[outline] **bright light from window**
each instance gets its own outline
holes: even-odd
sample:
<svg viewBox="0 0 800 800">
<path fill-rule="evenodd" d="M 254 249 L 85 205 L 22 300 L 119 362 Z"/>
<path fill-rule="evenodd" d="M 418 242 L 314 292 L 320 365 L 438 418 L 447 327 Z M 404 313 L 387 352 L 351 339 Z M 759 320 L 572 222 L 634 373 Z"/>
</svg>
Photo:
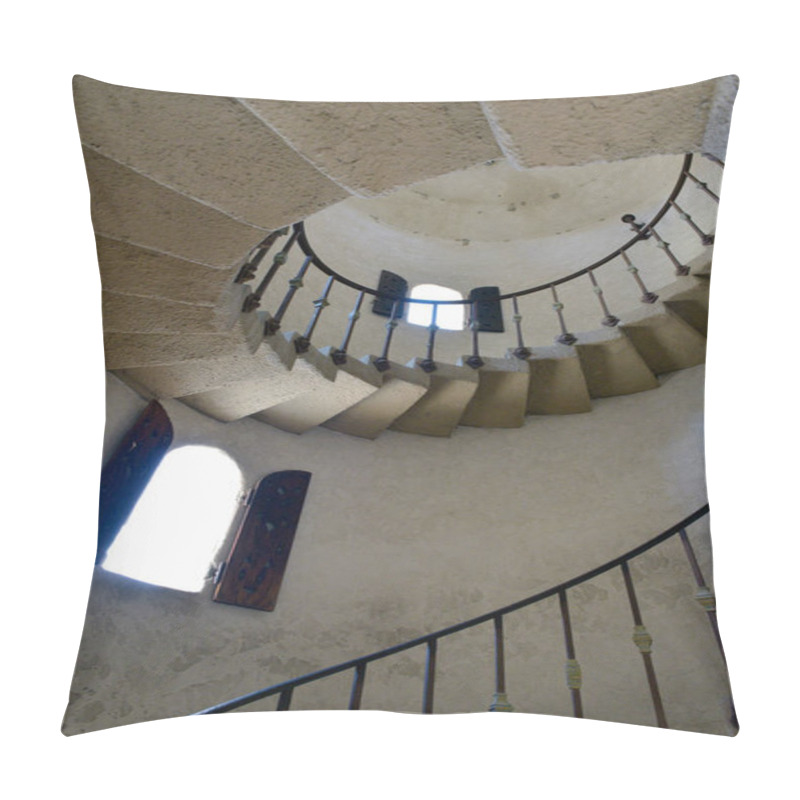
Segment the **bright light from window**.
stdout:
<svg viewBox="0 0 800 800">
<path fill-rule="evenodd" d="M 461 330 L 464 326 L 464 305 L 439 305 L 437 315 L 437 328 L 452 330 Z M 424 284 L 413 287 L 409 297 L 432 300 L 463 300 L 462 295 L 457 291 L 441 286 L 430 284 Z M 424 326 L 430 326 L 432 313 L 432 306 L 427 304 L 409 303 L 407 317 L 408 323 Z"/>
<path fill-rule="evenodd" d="M 104 569 L 138 580 L 180 590 L 197 592 L 201 590 L 210 564 L 231 524 L 242 483 L 241 473 L 233 460 L 221 451 L 212 447 L 186 446 L 169 452 L 159 466 L 127 521 L 112 544 L 103 565 Z"/>
</svg>

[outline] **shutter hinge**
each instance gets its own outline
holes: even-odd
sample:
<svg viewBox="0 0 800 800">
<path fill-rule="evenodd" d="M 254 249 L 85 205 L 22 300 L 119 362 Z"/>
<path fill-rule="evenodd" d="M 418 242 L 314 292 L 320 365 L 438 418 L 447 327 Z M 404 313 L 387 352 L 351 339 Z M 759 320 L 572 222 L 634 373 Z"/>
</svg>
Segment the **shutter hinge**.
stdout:
<svg viewBox="0 0 800 800">
<path fill-rule="evenodd" d="M 222 561 L 217 567 L 214 576 L 213 581 L 213 585 L 217 585 L 221 581 L 226 565 L 226 561 Z"/>
</svg>

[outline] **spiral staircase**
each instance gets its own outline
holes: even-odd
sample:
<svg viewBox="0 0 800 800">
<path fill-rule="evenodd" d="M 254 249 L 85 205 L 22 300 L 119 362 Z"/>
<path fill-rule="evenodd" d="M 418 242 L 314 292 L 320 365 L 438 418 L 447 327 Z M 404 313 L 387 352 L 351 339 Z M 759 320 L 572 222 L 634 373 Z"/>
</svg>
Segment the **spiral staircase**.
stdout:
<svg viewBox="0 0 800 800">
<path fill-rule="evenodd" d="M 369 441 L 387 431 L 436 437 L 458 436 L 459 427 L 512 428 L 535 423 L 536 416 L 591 413 L 594 400 L 658 389 L 663 375 L 704 362 L 716 212 L 736 78 L 731 77 L 660 91 L 619 97 L 489 103 L 295 103 L 151 92 L 76 77 L 73 88 L 89 183 L 102 284 L 106 368 L 145 398 L 172 398 L 223 423 L 249 418 L 296 435 L 323 428 Z M 523 600 L 289 681 L 279 668 L 270 687 L 260 674 L 202 687 L 172 688 L 168 713 L 217 713 L 273 699 L 278 707 L 343 707 L 318 688 L 327 675 L 354 676 L 347 708 L 384 707 L 363 693 L 368 663 L 372 681 L 393 653 L 424 652 L 423 712 L 432 712 L 438 641 L 442 641 L 438 671 L 461 630 L 493 628 L 494 676 L 492 710 L 508 710 L 503 623 L 517 624 L 516 609 L 559 603 L 567 660 L 567 684 L 575 716 L 583 716 L 579 657 L 593 642 L 582 619 L 573 634 L 568 599 L 583 613 L 582 587 L 598 575 L 622 576 L 635 628 L 634 640 L 647 674 L 653 724 L 676 719 L 688 729 L 734 733 L 713 598 L 685 529 L 705 553 L 706 506 L 673 527 L 595 569 Z M 660 651 L 660 668 L 675 676 L 662 702 L 628 562 L 649 575 L 665 562 L 671 572 L 679 538 L 687 556 L 674 569 L 695 578 L 698 605 L 692 617 L 712 640 L 714 683 L 698 690 L 681 648 Z M 381 270 L 395 271 L 411 285 L 434 281 L 462 293 L 463 330 L 441 330 L 434 315 L 428 327 L 410 324 L 402 308 L 418 300 L 379 289 Z M 69 732 L 132 721 L 138 711 L 121 710 L 112 698 L 104 717 L 77 683 L 78 699 L 69 713 Z M 469 289 L 495 283 L 503 330 L 486 330 Z M 119 611 L 115 579 L 98 570 L 95 614 Z M 686 706 L 703 690 L 711 697 L 713 725 Z M 445 681 L 437 685 L 436 711 L 454 706 Z M 603 717 L 596 685 L 588 715 Z M 198 602 L 164 595 L 162 603 Z M 650 603 L 647 618 L 667 611 Z M 600 649 L 599 663 L 618 663 Z M 158 702 L 145 715 L 164 716 Z M 521 711 L 527 699 L 511 697 Z"/>
<path fill-rule="evenodd" d="M 631 97 L 616 110 L 635 105 L 637 123 L 649 109 L 660 135 L 642 135 L 644 143 L 597 141 L 585 109 L 561 108 L 568 101 L 480 104 L 298 104 L 172 94 L 116 87 L 79 77 L 75 79 L 76 107 L 89 180 L 103 291 L 106 367 L 146 397 L 174 398 L 223 422 L 250 416 L 287 431 L 301 433 L 319 425 L 370 440 L 385 430 L 449 437 L 458 426 L 519 427 L 529 415 L 589 412 L 593 399 L 656 389 L 659 375 L 703 362 L 713 233 L 722 160 L 682 154 L 717 141 L 735 85 L 726 79 Z M 623 164 L 673 156 L 669 165 L 677 179 L 670 194 L 644 204 L 646 215 L 603 220 L 601 241 L 615 225 L 615 246 L 557 272 L 545 272 L 498 299 L 506 310 L 506 338 L 480 333 L 473 306 L 465 302 L 469 326 L 458 334 L 410 325 L 393 313 L 381 341 L 385 320 L 370 313 L 364 297 L 377 294 L 377 274 L 326 263 L 316 251 L 352 234 L 336 210 L 366 201 L 369 212 L 386 197 L 403 197 L 403 185 L 423 186 L 474 170 L 478 184 L 497 161 L 534 178 L 555 167 L 573 178 L 597 160 L 599 148 Z M 584 134 L 571 153 L 543 147 L 542 125 L 561 131 L 570 127 Z M 664 113 L 684 120 L 689 112 L 695 116 L 694 143 L 670 133 Z M 409 279 L 437 277 L 403 262 L 402 251 L 395 250 Z M 294 299 L 304 283 L 320 291 L 311 304 Z M 546 301 L 546 313 L 520 313 L 520 302 Z M 562 299 L 580 279 L 582 291 L 572 305 Z M 334 318 L 346 333 L 341 346 L 334 338 Z M 365 330 L 360 340 L 352 331 L 358 319 Z M 576 334 L 566 320 L 571 310 L 578 326 Z M 317 327 L 323 310 L 329 327 Z"/>
</svg>

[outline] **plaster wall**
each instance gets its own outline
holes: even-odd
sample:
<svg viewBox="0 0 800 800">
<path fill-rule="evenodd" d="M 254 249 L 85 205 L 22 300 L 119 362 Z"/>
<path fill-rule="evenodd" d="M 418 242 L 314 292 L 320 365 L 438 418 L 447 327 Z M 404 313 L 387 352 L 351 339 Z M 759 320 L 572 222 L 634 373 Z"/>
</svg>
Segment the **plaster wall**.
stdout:
<svg viewBox="0 0 800 800">
<path fill-rule="evenodd" d="M 298 468 L 313 472 L 310 488 L 276 610 L 270 614 L 212 603 L 210 584 L 198 595 L 145 585 L 96 568 L 64 732 L 71 733 L 190 713 L 212 704 L 470 618 L 539 591 L 615 557 L 682 519 L 705 502 L 702 426 L 702 366 L 663 377 L 659 390 L 595 402 L 591 413 L 569 417 L 529 417 L 524 428 L 510 431 L 459 427 L 450 440 L 388 432 L 371 442 L 317 428 L 298 438 L 248 418 L 225 426 L 173 401 L 163 402 L 175 426 L 175 445 L 198 443 L 218 446 L 236 459 L 248 484 L 268 472 Z M 675 727 L 730 734 L 727 680 L 703 613 L 694 601 L 692 576 L 675 540 L 632 564 L 645 620 L 653 634 L 668 718 Z M 584 672 L 586 716 L 653 725 L 640 656 L 630 640 L 632 624 L 620 576 L 604 575 L 570 593 L 576 644 Z M 563 643 L 557 606 L 549 601 L 506 618 L 509 697 L 517 710 L 569 715 L 569 695 L 563 682 Z M 493 689 L 491 627 L 482 625 L 440 644 L 436 711 L 457 712 L 487 709 Z M 409 651 L 369 668 L 363 707 L 403 711 L 419 711 L 425 652 Z M 107 445 L 120 436 L 144 402 L 113 377 L 109 377 Z M 351 676 L 342 674 L 295 692 L 295 708 L 345 708 Z M 706 528 L 699 524 L 691 532 L 710 582 L 710 555 Z M 252 708 L 275 708 L 273 699 Z"/>
</svg>

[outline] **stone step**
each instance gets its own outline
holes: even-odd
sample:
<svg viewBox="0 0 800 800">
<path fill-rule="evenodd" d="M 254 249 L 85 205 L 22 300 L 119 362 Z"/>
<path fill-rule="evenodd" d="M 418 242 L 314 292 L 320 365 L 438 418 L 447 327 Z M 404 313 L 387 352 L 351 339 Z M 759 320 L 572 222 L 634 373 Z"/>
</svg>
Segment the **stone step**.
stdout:
<svg viewBox="0 0 800 800">
<path fill-rule="evenodd" d="M 222 333 L 234 327 L 240 315 L 243 301 L 250 291 L 248 287 L 229 283 L 219 303 L 215 306 L 199 305 L 160 298 L 146 297 L 103 291 L 102 298 L 103 330 L 110 332 L 166 333 Z"/>
<path fill-rule="evenodd" d="M 655 154 L 683 154 L 694 151 L 709 150 L 709 142 L 727 122 L 725 114 L 711 113 L 719 108 L 715 101 L 723 92 L 735 97 L 736 81 L 729 76 L 688 85 L 632 94 L 595 97 L 530 100 L 508 100 L 482 103 L 507 157 L 517 168 L 533 168 L 545 165 L 570 165 L 644 157 Z M 558 130 L 558 137 L 547 134 Z M 686 115 L 689 108 L 698 110 Z"/>
<path fill-rule="evenodd" d="M 467 404 L 459 424 L 464 426 L 509 428 L 522 426 L 527 406 L 530 381 L 530 372 L 528 362 L 514 358 L 484 358 L 484 365 L 478 369 L 479 383 L 476 391 Z M 467 366 L 468 355 L 458 359 L 458 366 Z"/>
<path fill-rule="evenodd" d="M 229 334 L 197 333 L 193 334 L 109 332 L 104 334 L 104 346 L 106 357 L 106 370 L 117 370 L 158 365 L 169 365 L 199 359 L 214 357 L 232 356 L 243 351 L 241 339 Z"/>
<path fill-rule="evenodd" d="M 687 263 L 687 265 L 690 269 L 690 274 L 699 277 L 710 277 L 712 268 L 713 252 L 713 245 L 705 248 L 702 253 Z"/>
<path fill-rule="evenodd" d="M 117 371 L 121 378 L 147 387 L 159 398 L 193 395 L 235 384 L 241 381 L 251 381 L 267 376 L 286 375 L 291 369 L 297 357 L 294 347 L 283 337 L 268 337 L 254 353 L 248 346 L 233 354 L 214 358 L 201 358 L 173 364 L 139 367 Z"/>
<path fill-rule="evenodd" d="M 380 388 L 358 403 L 325 422 L 322 427 L 362 438 L 375 439 L 424 395 L 430 386 L 429 375 L 419 368 L 404 366 L 390 361 L 389 369 L 382 373 L 382 382 Z M 366 363 L 374 362 L 375 356 L 368 356 L 361 360 Z"/>
<path fill-rule="evenodd" d="M 528 414 L 537 415 L 582 413 L 591 411 L 591 400 L 579 357 L 574 347 L 558 344 L 545 347 L 531 348 L 531 356 L 528 360 L 530 372 L 530 382 L 526 409 Z"/>
<path fill-rule="evenodd" d="M 439 363 L 436 370 L 429 374 L 430 385 L 428 391 L 407 411 L 395 420 L 390 427 L 392 430 L 434 436 L 450 436 L 462 417 L 467 405 L 478 389 L 479 377 L 476 371 L 469 367 Z M 422 360 L 418 358 L 411 361 L 408 366 L 418 368 Z"/>
<path fill-rule="evenodd" d="M 336 368 L 332 361 L 314 348 L 296 356 L 289 370 L 276 370 L 264 360 L 260 376 L 201 392 L 180 397 L 181 401 L 194 408 L 221 421 L 229 422 L 264 411 L 272 406 L 284 403 L 310 392 L 328 393 L 336 377 Z M 269 349 L 276 350 L 284 349 L 284 361 L 291 361 L 290 351 L 294 349 L 294 340 L 299 336 L 295 332 L 270 337 Z"/>
<path fill-rule="evenodd" d="M 445 103 L 295 102 L 249 99 L 243 102 L 310 162 L 349 192 L 364 197 L 375 196 L 415 182 L 503 157 L 478 102 Z M 402 141 L 397 138 L 398 126 L 403 132 Z"/>
<path fill-rule="evenodd" d="M 578 334 L 578 341 L 574 346 L 578 354 L 590 397 L 607 397 L 635 393 L 655 388 L 660 384 L 632 342 L 618 327 L 604 330 Z"/>
<path fill-rule="evenodd" d="M 176 333 L 108 332 L 104 334 L 106 368 L 110 370 L 120 370 L 139 367 L 174 364 L 201 359 L 229 356 L 256 351 L 263 337 L 263 315 L 250 314 L 240 316 L 233 330 L 222 333 Z"/>
<path fill-rule="evenodd" d="M 262 228 L 275 229 L 305 217 L 347 197 L 347 193 L 310 164 L 248 108 L 235 98 L 153 91 L 113 85 L 78 76 L 74 80 L 75 103 L 82 141 L 98 151 L 179 192 L 195 198 L 236 218 Z M 191 131 L 191 147 L 187 147 L 187 131 Z"/>
<path fill-rule="evenodd" d="M 351 357 L 344 364 L 336 365 L 335 379 L 331 386 L 326 386 L 324 391 L 310 391 L 253 415 L 257 419 L 268 423 L 285 431 L 300 434 L 320 425 L 350 408 L 371 395 L 379 389 L 383 381 L 381 374 L 372 364 L 363 362 Z M 320 350 L 324 357 L 330 359 L 331 347 Z"/>
<path fill-rule="evenodd" d="M 254 246 L 265 238 L 267 231 L 238 221 L 223 213 L 157 182 L 88 148 L 84 148 L 84 157 L 91 194 L 91 205 L 94 230 L 98 235 L 128 242 L 175 257 L 199 262 L 213 267 L 232 268 L 241 261 Z M 100 262 L 101 274 L 105 266 Z"/>
<path fill-rule="evenodd" d="M 705 363 L 706 337 L 660 301 L 653 304 L 644 305 L 635 312 L 624 316 L 619 326 L 628 337 L 653 373 L 657 375 Z"/>
<path fill-rule="evenodd" d="M 97 235 L 96 244 L 103 290 L 115 293 L 158 298 L 206 306 L 214 306 L 227 290 L 235 273 L 228 267 L 214 267 L 198 262 L 171 256 L 127 242 Z"/>
<path fill-rule="evenodd" d="M 673 283 L 659 290 L 658 295 L 660 300 L 670 309 L 703 335 L 707 335 L 710 282 L 708 278 L 694 275 L 689 275 L 680 278 Z"/>
</svg>

